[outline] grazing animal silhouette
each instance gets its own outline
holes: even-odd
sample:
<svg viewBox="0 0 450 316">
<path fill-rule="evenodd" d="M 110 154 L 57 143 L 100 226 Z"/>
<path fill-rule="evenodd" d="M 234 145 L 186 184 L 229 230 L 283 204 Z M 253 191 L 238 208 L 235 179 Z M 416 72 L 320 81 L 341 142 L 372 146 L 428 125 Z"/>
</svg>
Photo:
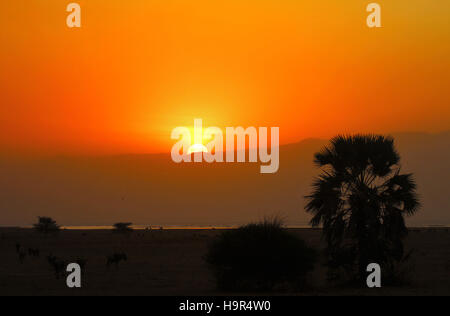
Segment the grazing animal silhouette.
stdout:
<svg viewBox="0 0 450 316">
<path fill-rule="evenodd" d="M 110 265 L 115 264 L 117 268 L 119 264 L 122 261 L 127 261 L 128 259 L 127 255 L 124 253 L 114 253 L 113 255 L 109 256 L 107 256 L 107 267 L 110 267 Z"/>
<path fill-rule="evenodd" d="M 53 269 L 55 273 L 56 279 L 60 279 L 60 277 L 64 276 L 65 271 L 67 264 L 66 262 L 60 259 L 55 256 L 51 255 L 50 255 L 46 258 Z"/>
<path fill-rule="evenodd" d="M 53 265 L 54 263 L 57 259 L 57 257 L 52 255 L 53 254 L 51 254 L 47 256 L 47 260 L 50 265 Z"/>
<path fill-rule="evenodd" d="M 39 258 L 40 256 L 40 250 L 38 249 L 29 248 L 28 251 L 29 256 L 32 257 Z"/>
<path fill-rule="evenodd" d="M 26 256 L 26 253 L 21 251 L 19 253 L 19 260 L 21 264 L 23 264 L 25 260 Z"/>
<path fill-rule="evenodd" d="M 74 262 L 77 263 L 80 267 L 82 272 L 84 272 L 86 267 L 87 261 L 86 259 L 79 258 Z"/>
</svg>

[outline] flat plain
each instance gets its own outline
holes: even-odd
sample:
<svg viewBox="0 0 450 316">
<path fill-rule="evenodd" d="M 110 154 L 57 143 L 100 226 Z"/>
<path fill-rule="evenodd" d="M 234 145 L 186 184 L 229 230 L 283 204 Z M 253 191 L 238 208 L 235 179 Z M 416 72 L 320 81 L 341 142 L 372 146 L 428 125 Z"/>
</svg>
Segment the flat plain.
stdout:
<svg viewBox="0 0 450 316">
<path fill-rule="evenodd" d="M 225 293 L 217 290 L 212 273 L 204 259 L 208 246 L 223 230 L 218 229 L 196 230 L 192 229 L 156 230 L 137 230 L 129 235 L 118 234 L 107 230 L 64 230 L 55 236 L 39 234 L 30 229 L 8 228 L 0 228 L 0 295 L 182 295 L 206 296 L 211 295 L 243 295 L 256 293 Z M 411 230 L 406 242 L 407 249 L 415 249 L 408 263 L 410 278 L 409 284 L 399 287 L 383 287 L 379 289 L 363 289 L 331 286 L 326 280 L 326 269 L 321 258 L 310 276 L 310 286 L 306 291 L 295 293 L 283 290 L 261 294 L 288 295 L 450 295 L 450 228 L 419 228 Z M 81 289 L 67 289 L 65 278 L 57 279 L 47 259 L 50 254 L 71 263 L 79 259 L 87 260 L 86 268 L 83 274 Z M 319 250 L 324 248 L 320 230 L 312 229 L 290 229 L 292 233 L 297 234 L 311 246 Z M 107 267 L 107 256 L 114 253 L 125 253 L 129 260 Z M 28 248 L 39 249 L 39 257 L 33 257 L 28 254 Z M 19 252 L 24 253 L 23 263 L 20 262 Z"/>
</svg>

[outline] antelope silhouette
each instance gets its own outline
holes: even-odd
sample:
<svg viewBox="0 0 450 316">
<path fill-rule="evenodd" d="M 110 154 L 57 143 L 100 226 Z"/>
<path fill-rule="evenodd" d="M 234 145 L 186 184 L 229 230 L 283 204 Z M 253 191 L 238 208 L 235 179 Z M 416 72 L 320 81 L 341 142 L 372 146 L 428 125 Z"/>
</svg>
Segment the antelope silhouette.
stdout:
<svg viewBox="0 0 450 316">
<path fill-rule="evenodd" d="M 34 257 L 39 258 L 40 256 L 40 250 L 36 248 L 37 249 L 29 248 L 28 250 L 28 254 L 30 257 Z"/>
<path fill-rule="evenodd" d="M 21 251 L 19 251 L 19 260 L 21 264 L 23 264 L 25 260 L 26 256 L 26 253 Z"/>
<path fill-rule="evenodd" d="M 56 279 L 59 279 L 64 276 L 65 271 L 67 264 L 64 260 L 62 260 L 55 256 L 51 255 L 49 255 L 48 257 L 47 255 L 47 260 L 53 269 L 55 274 Z"/>
</svg>

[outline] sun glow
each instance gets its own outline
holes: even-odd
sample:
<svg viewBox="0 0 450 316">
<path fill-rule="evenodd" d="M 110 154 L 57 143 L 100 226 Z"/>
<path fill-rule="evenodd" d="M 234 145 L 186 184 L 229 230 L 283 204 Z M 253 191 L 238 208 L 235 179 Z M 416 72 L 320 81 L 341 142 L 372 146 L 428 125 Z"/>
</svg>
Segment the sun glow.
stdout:
<svg viewBox="0 0 450 316">
<path fill-rule="evenodd" d="M 202 144 L 195 144 L 191 146 L 190 147 L 188 150 L 188 154 L 190 154 L 198 152 L 208 152 L 207 148 Z"/>
</svg>

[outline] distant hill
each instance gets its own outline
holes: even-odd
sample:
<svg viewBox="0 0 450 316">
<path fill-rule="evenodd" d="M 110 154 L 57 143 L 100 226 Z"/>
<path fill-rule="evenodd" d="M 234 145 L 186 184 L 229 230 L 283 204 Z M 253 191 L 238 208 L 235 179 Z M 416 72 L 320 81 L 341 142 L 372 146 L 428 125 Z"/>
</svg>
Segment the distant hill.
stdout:
<svg viewBox="0 0 450 316">
<path fill-rule="evenodd" d="M 317 172 L 312 162 L 313 154 L 327 144 L 327 140 L 309 139 L 298 143 L 282 146 L 280 150 L 280 168 L 277 174 L 259 174 L 259 163 L 251 164 L 224 163 L 220 164 L 174 164 L 168 155 L 130 155 L 95 157 L 71 157 L 35 160 L 0 158 L 2 174 L 0 178 L 0 225 L 30 225 L 38 215 L 52 216 L 62 225 L 106 225 L 121 221 L 129 221 L 136 224 L 155 225 L 235 225 L 257 220 L 269 215 L 277 214 L 283 216 L 289 225 L 306 225 L 310 217 L 303 211 L 304 203 L 303 196 L 309 193 L 311 183 Z M 419 214 L 409 220 L 409 225 L 427 225 L 450 224 L 450 133 L 433 134 L 411 133 L 393 134 L 402 157 L 403 171 L 415 173 L 424 207 Z"/>
</svg>

